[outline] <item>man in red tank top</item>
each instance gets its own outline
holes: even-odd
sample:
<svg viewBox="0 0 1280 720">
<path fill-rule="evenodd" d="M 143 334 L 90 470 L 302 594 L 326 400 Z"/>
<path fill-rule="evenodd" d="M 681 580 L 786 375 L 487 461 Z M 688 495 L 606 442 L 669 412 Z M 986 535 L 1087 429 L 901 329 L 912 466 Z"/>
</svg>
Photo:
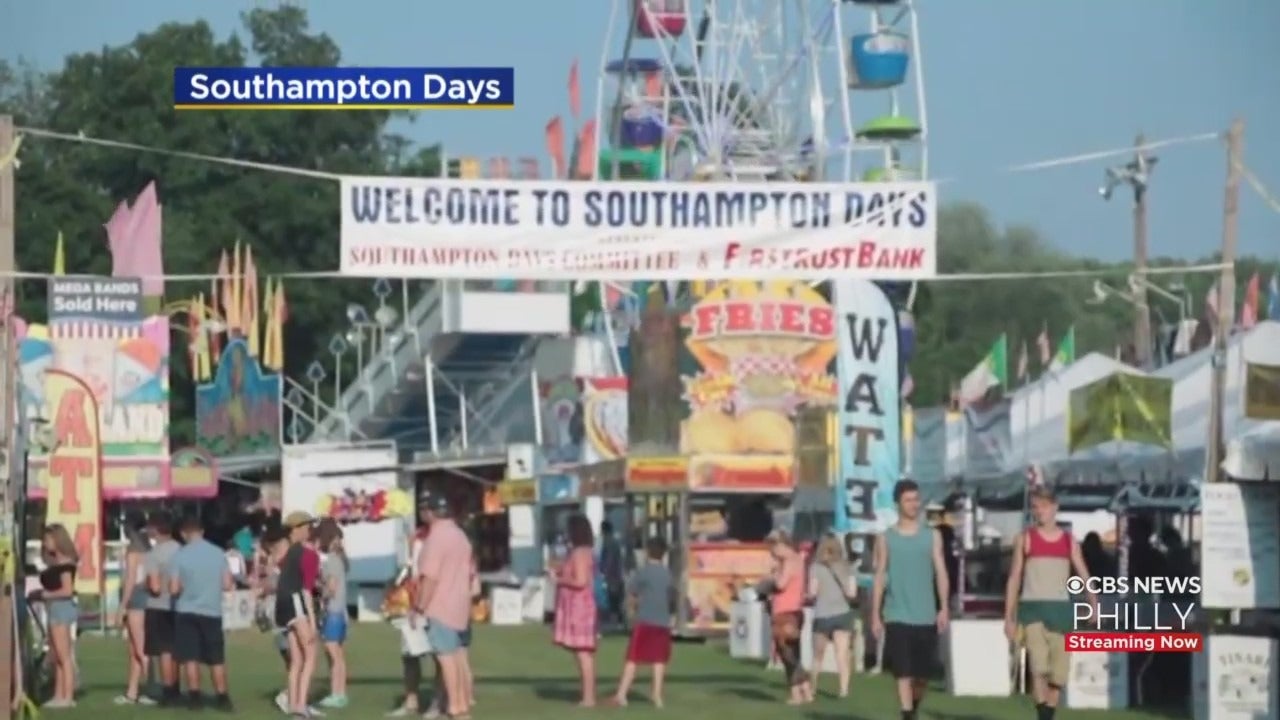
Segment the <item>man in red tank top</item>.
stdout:
<svg viewBox="0 0 1280 720">
<path fill-rule="evenodd" d="M 1040 486 L 1032 491 L 1030 501 L 1034 523 L 1014 544 L 1013 558 L 1006 590 L 1005 633 L 1015 643 L 1020 625 L 1031 671 L 1038 720 L 1052 720 L 1069 677 L 1070 664 L 1066 653 L 1064 634 L 1073 631 L 1074 618 L 1071 595 L 1067 587 L 1071 577 L 1076 576 L 1087 582 L 1089 575 L 1079 544 L 1058 524 L 1056 496 L 1048 487 Z M 1087 600 L 1093 605 L 1093 617 L 1097 617 L 1097 599 L 1090 593 Z"/>
</svg>

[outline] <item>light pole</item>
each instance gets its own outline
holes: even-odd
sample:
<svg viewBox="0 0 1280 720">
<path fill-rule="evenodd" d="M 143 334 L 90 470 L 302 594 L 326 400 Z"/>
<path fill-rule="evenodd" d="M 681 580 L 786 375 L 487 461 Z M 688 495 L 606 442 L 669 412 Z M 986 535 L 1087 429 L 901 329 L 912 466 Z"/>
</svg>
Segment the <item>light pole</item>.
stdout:
<svg viewBox="0 0 1280 720">
<path fill-rule="evenodd" d="M 1150 173 L 1159 159 L 1142 151 L 1145 141 L 1140 133 L 1135 140 L 1135 159 L 1124 165 L 1106 169 L 1104 184 L 1098 190 L 1104 200 L 1110 200 L 1116 188 L 1122 185 L 1129 185 L 1133 192 L 1133 247 L 1135 274 L 1144 279 L 1147 267 L 1147 212 L 1146 198 Z M 1134 294 L 1134 342 L 1137 366 L 1145 369 L 1151 363 L 1151 334 L 1149 310 L 1144 286 Z"/>
<path fill-rule="evenodd" d="M 333 357 L 334 366 L 333 403 L 334 412 L 338 414 L 341 418 L 348 436 L 351 434 L 346 411 L 342 404 L 342 365 L 344 357 L 350 346 L 341 333 L 335 333 L 331 338 L 327 348 Z"/>
</svg>

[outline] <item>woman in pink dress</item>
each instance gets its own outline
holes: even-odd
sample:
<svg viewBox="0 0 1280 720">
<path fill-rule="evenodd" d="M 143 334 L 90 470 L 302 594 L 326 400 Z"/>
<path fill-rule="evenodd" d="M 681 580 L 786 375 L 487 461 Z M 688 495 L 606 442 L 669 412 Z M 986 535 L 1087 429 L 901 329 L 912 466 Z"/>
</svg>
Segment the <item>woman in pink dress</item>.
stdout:
<svg viewBox="0 0 1280 720">
<path fill-rule="evenodd" d="M 581 691 L 580 707 L 595 706 L 596 692 L 595 654 L 597 643 L 597 631 L 598 613 L 594 590 L 595 564 L 593 550 L 593 533 L 589 522 L 582 514 L 569 518 L 567 529 L 570 552 L 555 572 L 556 590 L 554 629 L 553 638 L 555 643 L 573 653 L 580 677 Z"/>
</svg>

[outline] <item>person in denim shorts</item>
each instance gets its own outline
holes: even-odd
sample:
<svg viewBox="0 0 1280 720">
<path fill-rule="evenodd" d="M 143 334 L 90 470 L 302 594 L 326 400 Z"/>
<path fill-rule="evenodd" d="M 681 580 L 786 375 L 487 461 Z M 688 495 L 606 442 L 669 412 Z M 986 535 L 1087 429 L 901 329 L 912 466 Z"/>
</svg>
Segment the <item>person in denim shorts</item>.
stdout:
<svg viewBox="0 0 1280 720">
<path fill-rule="evenodd" d="M 321 566 L 322 584 L 325 608 L 321 629 L 321 636 L 330 665 L 330 694 L 319 702 L 323 708 L 344 708 L 348 703 L 346 692 L 347 668 L 344 648 L 348 627 L 347 588 L 347 577 L 349 570 L 349 560 L 343 548 L 343 531 L 336 521 L 324 518 L 318 525 L 316 531 L 317 545 L 324 558 Z"/>
<path fill-rule="evenodd" d="M 73 627 L 78 619 L 78 610 L 75 598 L 75 581 L 78 553 L 66 526 L 53 524 L 46 527 L 42 540 L 42 554 L 46 567 L 39 575 L 41 589 L 31 599 L 45 603 L 50 648 L 54 667 L 54 686 L 52 699 L 44 705 L 51 708 L 67 708 L 75 706 L 75 665 Z"/>
</svg>

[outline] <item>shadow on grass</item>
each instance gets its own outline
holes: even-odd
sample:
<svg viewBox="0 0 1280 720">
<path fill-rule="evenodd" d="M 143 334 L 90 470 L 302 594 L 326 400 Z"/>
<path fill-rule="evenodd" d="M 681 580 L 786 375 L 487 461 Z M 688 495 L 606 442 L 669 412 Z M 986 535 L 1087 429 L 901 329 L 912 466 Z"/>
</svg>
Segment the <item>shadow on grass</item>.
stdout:
<svg viewBox="0 0 1280 720">
<path fill-rule="evenodd" d="M 964 713 L 954 713 L 942 711 L 931 710 L 927 708 L 921 708 L 920 712 L 921 718 L 928 718 L 934 720 L 988 720 L 987 716 L 978 714 Z"/>
<path fill-rule="evenodd" d="M 525 676 L 477 675 L 476 680 L 477 684 L 490 685 L 505 685 L 538 687 L 548 685 L 563 685 L 576 683 L 576 679 L 567 673 L 559 676 Z M 741 674 L 730 675 L 724 674 L 690 675 L 669 675 L 665 678 L 668 685 L 677 684 L 707 685 L 732 684 L 736 687 L 745 680 Z M 401 677 L 393 675 L 385 676 L 351 676 L 347 684 L 362 686 L 400 686 L 404 683 Z M 429 669 L 424 672 L 423 686 L 433 683 L 433 675 Z M 641 681 L 646 676 L 640 675 Z"/>
<path fill-rule="evenodd" d="M 882 716 L 878 715 L 868 716 L 859 714 L 855 711 L 843 711 L 839 712 L 808 712 L 804 713 L 805 720 L 881 720 Z"/>
<path fill-rule="evenodd" d="M 534 695 L 540 699 L 568 704 L 575 704 L 581 700 L 581 693 L 579 688 L 574 685 L 560 683 L 547 683 L 538 685 L 533 688 Z"/>
<path fill-rule="evenodd" d="M 718 688 L 715 691 L 717 695 L 723 695 L 745 700 L 768 702 L 780 702 L 783 697 L 780 686 L 773 693 L 755 686 L 737 685 L 732 685 Z"/>
</svg>

